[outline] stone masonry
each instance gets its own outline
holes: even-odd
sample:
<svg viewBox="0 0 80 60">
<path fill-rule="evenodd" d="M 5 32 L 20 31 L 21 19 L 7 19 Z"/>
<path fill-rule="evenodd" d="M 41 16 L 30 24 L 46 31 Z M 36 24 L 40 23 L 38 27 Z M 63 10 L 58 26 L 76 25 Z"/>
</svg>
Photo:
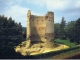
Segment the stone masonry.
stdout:
<svg viewBox="0 0 80 60">
<path fill-rule="evenodd" d="M 30 10 L 28 10 L 27 17 L 27 30 L 25 31 L 27 31 L 26 35 L 27 33 L 26 40 L 27 41 L 22 42 L 19 46 L 15 47 L 15 51 L 20 53 L 25 56 L 28 55 L 32 55 L 44 53 L 52 51 L 59 50 L 64 48 L 64 45 L 62 45 L 56 44 L 55 46 L 54 39 L 54 13 L 50 11 L 51 12 L 46 12 L 48 13 L 44 16 L 42 16 L 32 15 Z"/>
<path fill-rule="evenodd" d="M 29 42 L 29 46 L 27 45 L 26 44 L 27 48 L 31 48 L 29 47 L 34 48 L 41 48 L 39 47 L 44 48 L 53 48 L 54 46 L 54 41 L 53 43 L 54 39 L 54 13 L 50 11 L 51 12 L 46 12 L 48 13 L 44 16 L 42 16 L 32 15 L 30 10 L 28 10 L 27 17 L 27 41 L 29 41 L 28 44 Z"/>
<path fill-rule="evenodd" d="M 50 11 L 51 12 L 46 12 L 48 13 L 44 16 L 42 16 L 32 15 L 30 10 L 28 10 L 27 17 L 27 39 L 30 39 L 32 43 L 33 42 L 43 42 L 52 41 L 54 38 L 54 13 Z"/>
</svg>

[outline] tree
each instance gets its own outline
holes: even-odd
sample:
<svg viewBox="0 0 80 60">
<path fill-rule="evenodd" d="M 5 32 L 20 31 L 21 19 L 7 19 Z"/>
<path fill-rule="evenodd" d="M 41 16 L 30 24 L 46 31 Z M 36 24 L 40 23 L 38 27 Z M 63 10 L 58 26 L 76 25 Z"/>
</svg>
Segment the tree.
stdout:
<svg viewBox="0 0 80 60">
<path fill-rule="evenodd" d="M 73 21 L 69 22 L 66 28 L 67 37 L 69 38 L 71 42 L 76 42 L 78 45 L 80 42 L 80 32 L 79 34 L 80 30 L 80 17 L 77 21 Z"/>
<path fill-rule="evenodd" d="M 16 46 L 19 44 L 23 41 L 23 36 L 22 36 L 22 26 L 21 26 L 21 23 L 18 24 L 18 23 L 15 23 L 14 20 L 13 21 L 11 17 L 8 20 L 7 17 L 4 17 L 4 16 L 0 16 L 0 58 L 1 56 L 9 54 L 9 52 L 12 53 L 13 50 L 13 51 L 15 46 Z M 10 55 L 8 56 L 9 57 Z M 11 52 L 10 51 L 11 51 Z M 12 55 L 12 54 L 11 55 Z"/>
<path fill-rule="evenodd" d="M 75 26 L 76 21 L 71 21 L 70 23 L 69 21 L 65 28 L 67 38 L 71 40 L 70 41 L 74 42 L 75 30 L 74 28 Z"/>
<path fill-rule="evenodd" d="M 65 22 L 64 17 L 62 17 L 62 20 L 60 26 L 60 36 L 59 34 L 60 38 L 61 39 L 65 39 L 66 37 L 65 32 L 66 20 Z"/>
<path fill-rule="evenodd" d="M 80 41 L 80 18 L 76 21 L 75 28 L 75 40 L 79 45 Z"/>
<path fill-rule="evenodd" d="M 55 23 L 54 26 L 54 35 L 55 37 L 53 38 L 59 38 L 59 36 L 60 24 L 59 23 Z"/>
<path fill-rule="evenodd" d="M 25 39 L 26 39 L 26 35 L 27 31 L 26 33 L 27 28 L 26 27 L 22 27 L 22 32 L 23 30 L 22 34 Z"/>
</svg>

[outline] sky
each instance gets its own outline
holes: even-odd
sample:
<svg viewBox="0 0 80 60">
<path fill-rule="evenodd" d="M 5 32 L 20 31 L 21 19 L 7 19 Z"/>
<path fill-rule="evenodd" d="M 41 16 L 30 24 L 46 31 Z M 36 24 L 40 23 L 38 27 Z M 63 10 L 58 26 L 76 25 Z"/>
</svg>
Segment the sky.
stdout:
<svg viewBox="0 0 80 60">
<path fill-rule="evenodd" d="M 49 11 L 55 12 L 54 13 L 54 23 L 60 23 L 63 16 L 67 23 L 68 22 L 73 21 L 78 19 L 79 17 L 80 19 L 80 0 L 0 0 L 0 15 L 5 15 L 3 16 L 10 18 L 8 17 L 12 17 L 13 20 L 16 20 L 14 21 L 18 23 L 21 22 L 22 26 L 25 27 L 27 26 L 27 22 L 26 24 L 27 20 L 27 14 L 28 10 L 31 10 L 31 14 L 36 15 L 44 15 Z"/>
</svg>

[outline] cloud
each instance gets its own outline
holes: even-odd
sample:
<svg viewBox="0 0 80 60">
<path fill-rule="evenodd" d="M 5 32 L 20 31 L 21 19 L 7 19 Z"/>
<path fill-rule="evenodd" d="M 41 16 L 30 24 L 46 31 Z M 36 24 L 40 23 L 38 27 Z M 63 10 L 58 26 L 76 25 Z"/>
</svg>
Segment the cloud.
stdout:
<svg viewBox="0 0 80 60">
<path fill-rule="evenodd" d="M 12 17 L 15 21 L 19 23 L 20 21 L 24 27 L 25 26 L 27 25 L 26 22 L 27 18 L 27 14 L 28 10 L 31 10 L 28 8 L 23 7 L 16 5 L 14 5 L 9 8 L 10 9 L 7 8 L 3 14 L 9 18 L 10 17 Z M 42 15 L 33 11 L 30 13 L 36 15 Z"/>
<path fill-rule="evenodd" d="M 73 0 L 75 1 L 71 0 L 27 0 L 26 2 L 28 3 L 37 5 L 42 7 L 43 6 L 47 6 L 45 7 L 49 10 L 63 10 L 77 7 L 80 7 L 80 0 Z"/>
<path fill-rule="evenodd" d="M 2 10 L 0 10 L 1 11 L 3 12 L 0 12 L 1 15 L 1 13 L 8 17 L 10 17 L 10 16 L 17 22 L 21 22 L 23 26 L 26 26 L 27 12 L 29 10 L 31 10 L 31 14 L 37 15 L 41 15 L 44 14 L 44 15 L 47 13 L 43 13 L 46 11 L 53 11 L 55 15 L 53 16 L 55 16 L 54 20 L 56 21 L 54 22 L 60 22 L 63 15 L 65 19 L 70 20 L 71 19 L 72 20 L 76 18 L 80 17 L 80 13 L 79 15 L 80 9 L 80 0 L 73 0 L 75 1 L 71 0 L 4 0 L 6 1 L 0 0 L 1 3 L 0 6 Z M 4 10 L 3 8 L 4 6 Z M 43 11 L 44 9 L 44 12 Z"/>
<path fill-rule="evenodd" d="M 13 7 L 12 5 L 9 9 L 5 10 L 4 15 L 8 17 L 10 17 L 10 16 L 17 22 L 21 22 L 23 26 L 27 26 L 24 24 L 26 22 L 27 12 L 29 9 L 27 8 L 22 7 L 15 5 Z"/>
<path fill-rule="evenodd" d="M 43 7 L 45 4 L 46 0 L 26 0 L 26 3 L 35 4 L 33 5 L 38 5 L 39 7 Z"/>
<path fill-rule="evenodd" d="M 77 0 L 75 6 L 76 8 L 80 8 L 80 0 Z"/>
<path fill-rule="evenodd" d="M 18 5 L 22 3 L 24 1 L 22 0 L 6 0 L 6 4 L 7 2 L 8 6 L 11 5 L 13 5 L 17 4 Z"/>
<path fill-rule="evenodd" d="M 63 8 L 63 10 L 67 7 L 68 1 L 66 0 L 47 0 L 46 3 L 47 9 L 50 10 L 62 10 Z"/>
</svg>

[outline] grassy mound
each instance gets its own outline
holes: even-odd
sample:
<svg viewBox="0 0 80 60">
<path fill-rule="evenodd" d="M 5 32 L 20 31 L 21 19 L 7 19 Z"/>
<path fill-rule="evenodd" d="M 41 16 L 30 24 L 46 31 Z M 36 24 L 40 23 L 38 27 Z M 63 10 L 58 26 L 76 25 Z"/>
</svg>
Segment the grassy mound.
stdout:
<svg viewBox="0 0 80 60">
<path fill-rule="evenodd" d="M 57 43 L 66 45 L 72 47 L 76 46 L 76 43 L 72 42 L 68 41 L 70 40 L 65 40 L 55 39 L 54 42 Z"/>
</svg>

